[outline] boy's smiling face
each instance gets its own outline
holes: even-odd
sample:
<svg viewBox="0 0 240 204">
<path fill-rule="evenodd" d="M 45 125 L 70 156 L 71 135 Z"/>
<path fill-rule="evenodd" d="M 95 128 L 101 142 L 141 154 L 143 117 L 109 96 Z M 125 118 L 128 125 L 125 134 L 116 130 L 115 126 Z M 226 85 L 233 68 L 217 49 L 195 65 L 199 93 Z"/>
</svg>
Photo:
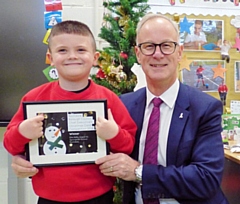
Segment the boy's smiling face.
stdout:
<svg viewBox="0 0 240 204">
<path fill-rule="evenodd" d="M 51 49 L 49 56 L 51 60 L 51 65 L 56 67 L 59 76 L 59 80 L 60 84 L 72 83 L 73 82 L 83 82 L 87 83 L 90 71 L 93 65 L 97 65 L 97 61 L 100 53 L 95 52 L 93 45 L 93 39 L 89 36 L 84 36 L 77 34 L 59 34 L 51 38 L 50 50 Z"/>
</svg>

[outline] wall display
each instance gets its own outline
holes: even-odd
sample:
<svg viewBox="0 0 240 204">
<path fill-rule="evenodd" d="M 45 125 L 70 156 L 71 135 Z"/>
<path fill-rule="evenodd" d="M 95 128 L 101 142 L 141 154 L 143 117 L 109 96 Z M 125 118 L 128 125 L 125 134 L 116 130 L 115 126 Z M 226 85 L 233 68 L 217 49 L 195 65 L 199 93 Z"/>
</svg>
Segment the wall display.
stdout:
<svg viewBox="0 0 240 204">
<path fill-rule="evenodd" d="M 181 14 L 185 14 L 189 15 L 192 14 L 197 15 L 201 15 L 224 16 L 239 15 L 239 3 L 236 2 L 240 0 L 227 0 L 224 2 L 221 0 L 216 1 L 214 0 L 207 0 L 209 1 L 201 0 L 185 0 L 184 4 L 181 0 L 149 0 L 148 2 L 151 7 L 151 11 L 154 12 L 160 12 L 164 14 L 168 13 L 173 14 L 181 12 Z"/>
<path fill-rule="evenodd" d="M 240 128 L 240 114 L 223 114 L 222 117 L 222 124 L 223 130 L 221 134 L 222 134 L 223 143 L 224 141 L 227 142 L 229 141 L 227 140 L 232 140 L 235 139 L 236 131 L 236 130 Z"/>
<path fill-rule="evenodd" d="M 220 49 L 217 44 L 219 40 L 223 41 L 224 37 L 224 23 L 222 20 L 208 19 L 192 19 L 188 18 L 184 17 L 186 18 L 181 19 L 179 24 L 180 26 L 180 41 L 183 45 L 185 50 L 209 51 L 219 51 Z"/>
<path fill-rule="evenodd" d="M 193 60 L 189 67 L 190 67 L 190 70 L 183 69 L 181 73 L 182 75 L 182 82 L 190 86 L 195 87 L 202 91 L 207 92 L 218 92 L 218 88 L 220 84 L 222 84 L 223 79 L 225 79 L 225 75 L 224 72 L 226 71 L 224 67 L 225 67 L 225 61 L 221 60 Z"/>
<path fill-rule="evenodd" d="M 235 92 L 236 92 L 240 93 L 240 61 L 235 61 L 235 69 L 234 67 L 235 71 L 235 78 L 234 83 L 235 81 Z"/>
<path fill-rule="evenodd" d="M 107 100 L 87 100 L 83 101 L 76 101 L 32 102 L 23 102 L 24 112 L 24 118 L 28 119 L 34 117 L 39 114 L 44 114 L 43 129 L 44 135 L 37 139 L 32 140 L 28 143 L 26 151 L 27 153 L 27 159 L 36 166 L 66 165 L 90 163 L 94 163 L 96 159 L 105 156 L 107 153 L 107 145 L 106 141 L 97 136 L 96 129 L 96 121 L 99 116 L 107 118 Z"/>
</svg>

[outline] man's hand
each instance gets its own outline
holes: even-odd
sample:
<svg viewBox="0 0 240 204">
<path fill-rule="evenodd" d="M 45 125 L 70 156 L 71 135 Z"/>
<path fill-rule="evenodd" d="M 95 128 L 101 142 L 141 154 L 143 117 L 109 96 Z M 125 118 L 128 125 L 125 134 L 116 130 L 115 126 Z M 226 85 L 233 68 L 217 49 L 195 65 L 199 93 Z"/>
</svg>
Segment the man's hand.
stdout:
<svg viewBox="0 0 240 204">
<path fill-rule="evenodd" d="M 140 163 L 132 159 L 132 158 L 125 154 L 121 153 L 117 153 L 115 154 L 111 154 L 96 160 L 95 163 L 99 165 L 100 172 L 107 176 L 117 177 L 127 181 L 135 181 L 136 179 L 135 172 L 136 167 L 140 165 Z"/>
<path fill-rule="evenodd" d="M 12 157 L 12 163 L 11 165 L 13 170 L 17 177 L 22 178 L 31 177 L 37 174 L 39 170 L 35 167 L 34 167 L 32 163 L 26 160 L 24 156 L 20 155 L 17 155 Z"/>
<path fill-rule="evenodd" d="M 119 130 L 119 128 L 117 124 L 114 119 L 110 109 L 108 109 L 108 120 L 104 118 L 100 117 L 98 117 L 98 120 L 96 122 L 96 129 L 97 135 L 101 138 L 105 140 L 111 139 L 117 135 Z"/>
<path fill-rule="evenodd" d="M 19 132 L 25 137 L 29 139 L 35 139 L 41 137 L 43 134 L 43 123 L 44 117 L 42 114 L 35 117 L 28 119 L 24 120 L 19 126 Z"/>
</svg>

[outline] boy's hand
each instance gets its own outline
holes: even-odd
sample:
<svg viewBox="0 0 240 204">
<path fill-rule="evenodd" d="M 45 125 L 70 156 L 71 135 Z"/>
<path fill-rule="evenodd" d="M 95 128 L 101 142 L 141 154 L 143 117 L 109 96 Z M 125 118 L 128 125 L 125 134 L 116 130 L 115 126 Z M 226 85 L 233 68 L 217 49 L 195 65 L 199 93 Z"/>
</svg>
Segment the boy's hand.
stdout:
<svg viewBox="0 0 240 204">
<path fill-rule="evenodd" d="M 114 119 L 110 109 L 108 109 L 108 120 L 104 118 L 100 117 L 98 117 L 98 120 L 96 122 L 96 127 L 97 135 L 101 138 L 106 140 L 111 139 L 117 135 L 119 130 L 119 128 Z"/>
<path fill-rule="evenodd" d="M 11 165 L 13 170 L 17 177 L 22 178 L 31 177 L 37 174 L 39 170 L 35 167 L 34 167 L 32 163 L 26 160 L 24 156 L 20 155 L 17 155 L 12 157 L 12 163 Z"/>
<path fill-rule="evenodd" d="M 19 132 L 25 137 L 29 139 L 35 139 L 41 137 L 43 134 L 43 123 L 44 117 L 42 114 L 35 117 L 28 119 L 24 120 L 19 126 Z"/>
</svg>

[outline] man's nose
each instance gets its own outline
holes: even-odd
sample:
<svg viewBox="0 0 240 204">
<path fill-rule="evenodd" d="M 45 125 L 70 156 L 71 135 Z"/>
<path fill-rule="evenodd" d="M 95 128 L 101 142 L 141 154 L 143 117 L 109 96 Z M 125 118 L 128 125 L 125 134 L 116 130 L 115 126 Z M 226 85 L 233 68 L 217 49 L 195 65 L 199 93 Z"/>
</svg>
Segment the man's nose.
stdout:
<svg viewBox="0 0 240 204">
<path fill-rule="evenodd" d="M 164 55 L 161 50 L 160 47 L 160 45 L 156 45 L 156 49 L 155 50 L 154 55 L 162 55 L 160 56 Z"/>
</svg>

